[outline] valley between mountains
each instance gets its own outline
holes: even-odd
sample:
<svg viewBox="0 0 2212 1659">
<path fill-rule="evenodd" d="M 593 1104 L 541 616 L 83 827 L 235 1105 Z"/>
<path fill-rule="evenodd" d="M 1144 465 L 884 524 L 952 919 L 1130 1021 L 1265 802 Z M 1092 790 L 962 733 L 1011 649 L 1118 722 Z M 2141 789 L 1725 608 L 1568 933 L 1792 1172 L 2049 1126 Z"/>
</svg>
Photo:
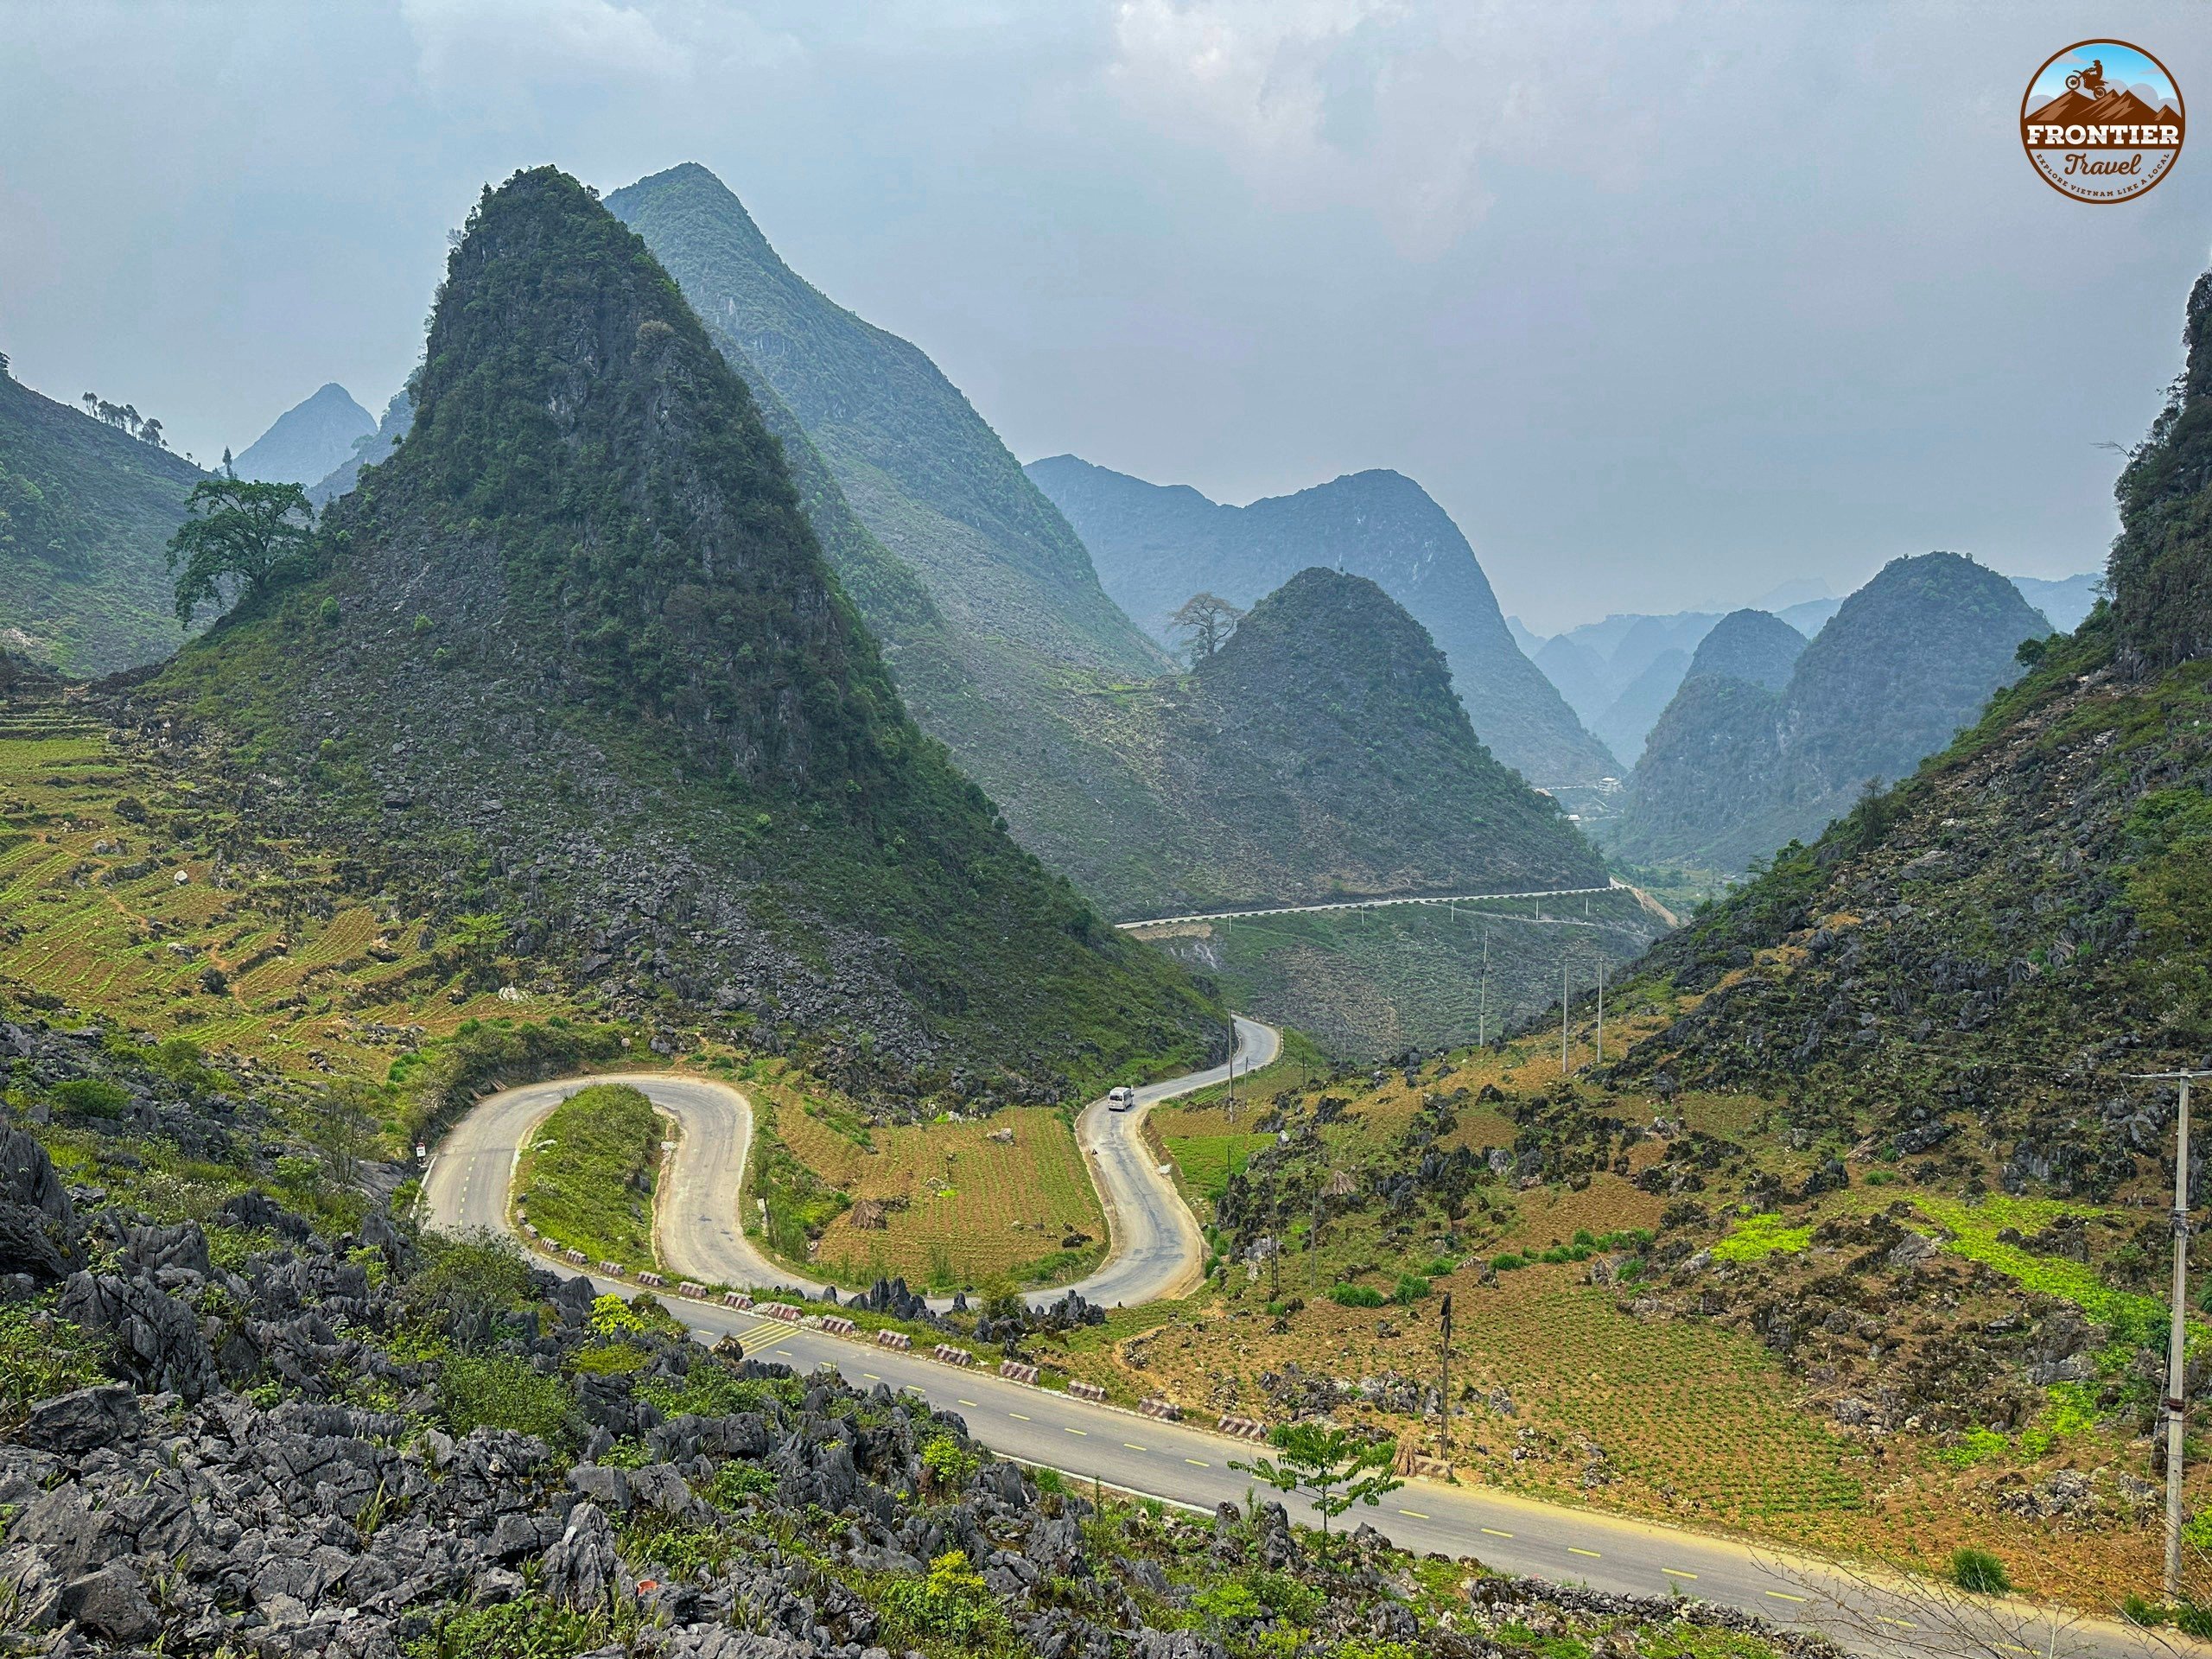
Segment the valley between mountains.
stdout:
<svg viewBox="0 0 2212 1659">
<path fill-rule="evenodd" d="M 1901 556 L 1842 600 L 1609 620 L 1540 641 L 1503 615 L 1471 542 L 1413 479 L 1370 469 L 1238 507 L 1063 455 L 1022 465 L 930 356 L 817 291 L 713 173 L 685 164 L 602 195 L 550 165 L 486 186 L 450 244 L 414 372 L 378 416 L 329 384 L 216 470 L 169 454 L 158 423 L 0 386 L 0 1652 L 662 1659 L 1483 1659 L 2189 1651 L 2212 1624 L 2212 1480 L 2187 1442 L 2181 1591 L 2161 1587 L 2167 1389 L 2212 1396 L 2212 1298 L 2181 1306 L 2182 1373 L 2166 1374 L 2177 1072 L 2205 1065 L 2212 1007 L 2212 275 L 2188 295 L 2171 399 L 2120 475 L 2120 531 L 2094 588 L 2031 587 L 1957 551 Z"/>
</svg>

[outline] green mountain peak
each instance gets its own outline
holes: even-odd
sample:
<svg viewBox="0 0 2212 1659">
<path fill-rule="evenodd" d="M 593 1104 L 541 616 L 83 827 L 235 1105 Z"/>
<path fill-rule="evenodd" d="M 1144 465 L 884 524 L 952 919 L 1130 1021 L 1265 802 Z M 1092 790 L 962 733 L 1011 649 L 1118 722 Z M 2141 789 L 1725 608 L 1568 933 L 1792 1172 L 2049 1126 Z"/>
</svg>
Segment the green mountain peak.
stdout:
<svg viewBox="0 0 2212 1659">
<path fill-rule="evenodd" d="M 225 623 L 149 694 L 190 706 L 200 741 L 224 743 L 276 783 L 267 809 L 359 847 L 363 884 L 473 916 L 547 971 L 596 986 L 618 1010 L 734 1019 L 821 1047 L 855 1086 L 926 1089 L 972 1067 L 1036 1096 L 1203 1049 L 1217 1023 L 1198 991 L 1171 965 L 1121 938 L 1003 835 L 988 801 L 909 720 L 868 634 L 823 561 L 777 443 L 674 283 L 635 236 L 570 177 L 540 168 L 484 194 L 451 258 L 431 322 L 410 435 L 326 518 L 321 581 Z"/>
</svg>

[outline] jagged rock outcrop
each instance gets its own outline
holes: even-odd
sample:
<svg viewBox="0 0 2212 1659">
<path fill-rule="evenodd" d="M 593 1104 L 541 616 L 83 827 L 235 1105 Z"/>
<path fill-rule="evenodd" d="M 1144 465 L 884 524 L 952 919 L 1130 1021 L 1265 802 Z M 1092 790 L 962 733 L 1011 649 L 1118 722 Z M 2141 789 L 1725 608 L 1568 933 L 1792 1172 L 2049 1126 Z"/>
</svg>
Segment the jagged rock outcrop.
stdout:
<svg viewBox="0 0 2212 1659">
<path fill-rule="evenodd" d="M 74 1207 L 43 1146 L 24 1129 L 0 1128 L 0 1274 L 25 1274 L 36 1281 L 51 1281 L 63 1277 L 80 1265 L 81 1256 L 74 1251 Z"/>
</svg>

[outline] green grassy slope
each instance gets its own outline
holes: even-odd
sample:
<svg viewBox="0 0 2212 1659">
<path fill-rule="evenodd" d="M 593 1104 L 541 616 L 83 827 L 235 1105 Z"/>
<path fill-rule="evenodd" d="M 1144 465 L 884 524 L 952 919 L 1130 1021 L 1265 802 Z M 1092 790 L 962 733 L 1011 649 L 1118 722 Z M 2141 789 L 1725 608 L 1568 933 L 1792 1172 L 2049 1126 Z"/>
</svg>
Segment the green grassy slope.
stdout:
<svg viewBox="0 0 2212 1659">
<path fill-rule="evenodd" d="M 824 1070 L 861 1088 L 912 1093 L 954 1084 L 1034 1098 L 1198 1058 L 1218 1026 L 1204 993 L 1169 963 L 1124 939 L 1003 835 L 985 798 L 907 718 L 868 635 L 823 562 L 778 446 L 669 277 L 634 236 L 564 175 L 523 173 L 480 203 L 440 290 L 409 439 L 330 512 L 321 536 L 326 575 L 225 624 L 141 696 L 143 716 L 181 715 L 197 749 L 261 817 L 357 849 L 357 883 L 468 917 L 487 954 L 505 949 L 600 989 L 613 1008 L 741 1022 L 769 1042 L 812 1045 Z"/>
<path fill-rule="evenodd" d="M 200 474 L 192 463 L 40 395 L 0 372 L 0 649 L 80 676 L 102 675 L 156 661 L 172 652 L 184 636 L 173 613 L 164 547 L 184 516 L 184 499 Z"/>
</svg>

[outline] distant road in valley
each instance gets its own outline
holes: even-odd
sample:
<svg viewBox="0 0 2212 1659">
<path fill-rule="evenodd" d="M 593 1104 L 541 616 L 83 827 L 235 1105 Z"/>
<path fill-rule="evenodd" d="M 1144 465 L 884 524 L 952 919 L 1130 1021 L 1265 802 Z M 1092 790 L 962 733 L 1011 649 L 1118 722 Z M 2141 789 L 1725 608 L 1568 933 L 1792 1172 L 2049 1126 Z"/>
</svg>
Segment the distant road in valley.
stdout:
<svg viewBox="0 0 2212 1659">
<path fill-rule="evenodd" d="M 1518 892 L 1376 899 L 1167 916 L 1116 923 L 1117 929 L 1131 931 L 1165 925 L 1319 912 L 1370 909 L 1403 906 L 1445 906 L 1510 900 L 1535 900 L 1605 893 L 1618 891 L 1637 892 L 1630 884 L 1613 880 L 1605 886 Z"/>
</svg>

